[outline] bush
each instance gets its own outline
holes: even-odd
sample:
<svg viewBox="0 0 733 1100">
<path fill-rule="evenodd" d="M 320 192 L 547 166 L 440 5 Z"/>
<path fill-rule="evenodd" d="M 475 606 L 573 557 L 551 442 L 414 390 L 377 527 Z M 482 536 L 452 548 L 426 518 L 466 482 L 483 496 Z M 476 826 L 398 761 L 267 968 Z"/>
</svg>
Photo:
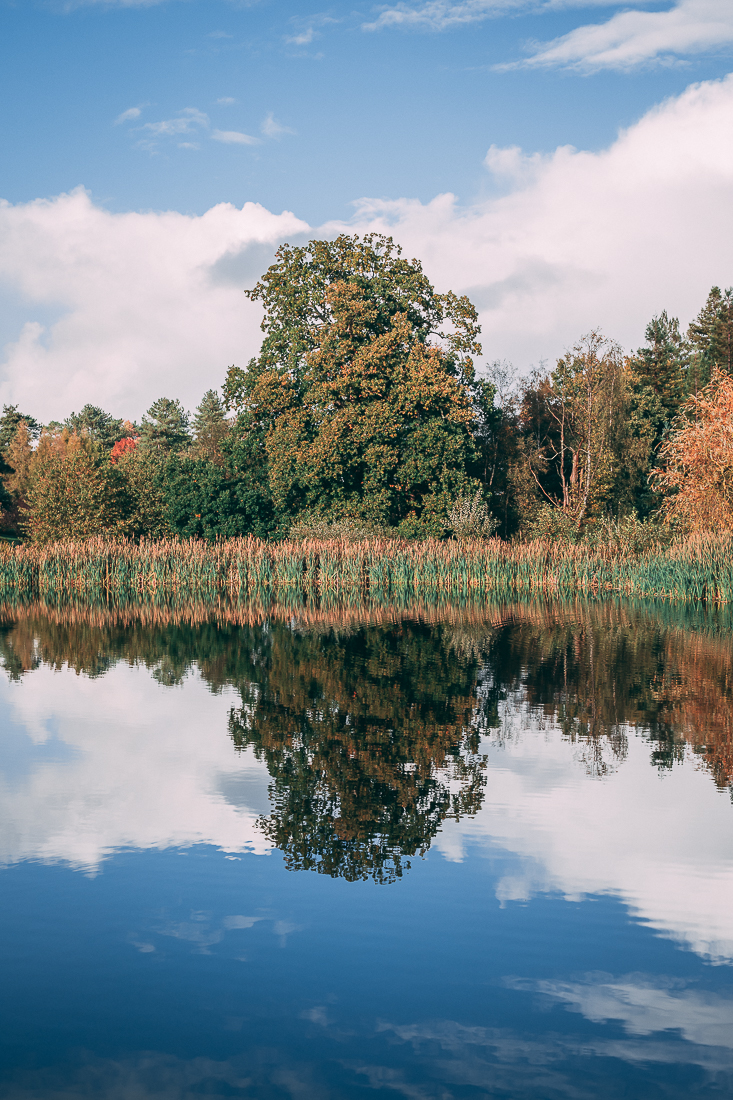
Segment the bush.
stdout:
<svg viewBox="0 0 733 1100">
<path fill-rule="evenodd" d="M 453 534 L 460 540 L 472 538 L 488 538 L 492 536 L 498 527 L 499 521 L 491 515 L 480 490 L 473 495 L 465 495 L 458 498 L 448 514 L 448 523 Z"/>
</svg>

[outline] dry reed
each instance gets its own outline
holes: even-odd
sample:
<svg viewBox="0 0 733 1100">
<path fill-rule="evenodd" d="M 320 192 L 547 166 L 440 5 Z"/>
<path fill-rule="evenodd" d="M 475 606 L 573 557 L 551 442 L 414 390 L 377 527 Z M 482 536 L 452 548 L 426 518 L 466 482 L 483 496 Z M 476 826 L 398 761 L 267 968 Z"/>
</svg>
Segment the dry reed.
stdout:
<svg viewBox="0 0 733 1100">
<path fill-rule="evenodd" d="M 44 545 L 6 545 L 0 547 L 0 594 L 21 594 L 46 598 L 74 596 L 88 598 L 266 599 L 316 592 L 322 597 L 387 599 L 405 601 L 527 595 L 566 596 L 619 594 L 627 597 L 733 602 L 733 535 L 692 537 L 665 550 L 648 551 L 634 556 L 619 554 L 615 548 L 589 547 L 545 540 L 515 544 L 496 539 L 460 541 L 376 539 L 359 541 L 307 539 L 272 543 L 249 537 L 209 543 L 200 540 L 116 541 L 97 538 Z"/>
</svg>

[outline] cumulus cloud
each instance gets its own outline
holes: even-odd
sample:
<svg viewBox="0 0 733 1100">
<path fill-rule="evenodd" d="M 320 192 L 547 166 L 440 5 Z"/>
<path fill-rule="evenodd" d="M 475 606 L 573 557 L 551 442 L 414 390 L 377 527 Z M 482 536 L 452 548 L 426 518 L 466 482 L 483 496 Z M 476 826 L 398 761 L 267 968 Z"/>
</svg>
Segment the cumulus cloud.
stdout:
<svg viewBox="0 0 733 1100">
<path fill-rule="evenodd" d="M 111 214 L 95 206 L 83 190 L 51 200 L 0 206 L 0 299 L 4 282 L 9 300 L 24 296 L 16 328 L 6 334 L 5 360 L 0 369 L 0 400 L 19 402 L 36 416 L 60 418 L 89 400 L 121 415 L 138 415 L 161 393 L 194 404 L 207 387 L 218 384 L 228 363 L 244 363 L 259 347 L 258 312 L 240 293 L 266 269 L 277 243 L 296 235 L 378 230 L 393 234 L 410 256 L 419 256 L 438 287 L 468 293 L 479 309 L 486 357 L 511 359 L 520 369 L 557 355 L 595 324 L 629 348 L 638 346 L 650 316 L 665 308 L 686 323 L 698 312 L 711 285 L 733 283 L 729 243 L 733 229 L 733 146 L 725 138 L 733 125 L 733 75 L 723 80 L 694 85 L 646 114 L 605 149 L 595 153 L 562 147 L 546 155 L 492 147 L 486 157 L 489 196 L 465 208 L 450 194 L 424 204 L 410 199 L 359 202 L 352 223 L 334 222 L 313 230 L 292 214 L 275 215 L 250 202 L 241 211 L 224 203 L 197 217 L 175 213 Z"/>
<path fill-rule="evenodd" d="M 235 104 L 236 100 L 234 97 L 226 96 L 217 99 L 217 104 L 222 105 L 230 105 Z"/>
<path fill-rule="evenodd" d="M 159 849 L 207 843 L 227 852 L 268 852 L 270 846 L 257 826 L 258 800 L 229 796 L 229 790 L 260 788 L 260 800 L 267 800 L 268 769 L 250 753 L 236 754 L 227 733 L 228 712 L 237 697 L 231 689 L 215 696 L 195 673 L 179 688 L 166 688 L 155 682 L 147 672 L 120 663 L 102 678 L 77 677 L 71 668 L 58 673 L 44 666 L 18 692 L 6 678 L 0 679 L 0 699 L 4 719 L 0 744 L 11 743 L 27 767 L 22 783 L 0 774 L 0 865 L 30 859 L 51 862 L 62 861 L 91 872 L 109 855 L 120 848 Z M 238 916 L 227 928 L 245 928 L 251 926 Z M 43 754 L 50 741 L 56 752 Z"/>
<path fill-rule="evenodd" d="M 628 730 L 628 756 L 605 781 L 589 780 L 576 746 L 544 718 L 540 729 L 521 701 L 508 703 L 502 715 L 505 736 L 500 745 L 487 740 L 481 748 L 490 756 L 485 804 L 473 819 L 445 822 L 434 844 L 453 862 L 464 858 L 466 850 L 474 846 L 514 854 L 494 889 L 502 904 L 527 900 L 541 893 L 558 893 L 573 901 L 590 895 L 609 895 L 623 901 L 637 921 L 711 961 L 729 963 L 733 960 L 733 837 L 729 829 L 730 803 L 691 759 L 663 778 L 649 765 L 649 744 L 632 730 Z M 707 1011 L 701 1001 L 607 983 L 590 1018 L 612 1018 L 616 1014 L 607 1005 L 626 996 L 629 1010 L 616 1016 L 627 1019 L 629 1029 L 641 1033 L 658 1029 L 656 1021 L 680 1017 L 693 1006 L 698 1018 Z M 581 1011 L 591 1013 L 592 992 L 584 986 L 546 986 L 543 991 Z M 660 1022 L 659 1027 L 681 1027 L 681 1023 Z M 678 811 L 683 804 L 687 809 L 684 817 Z"/>
<path fill-rule="evenodd" d="M 213 140 L 226 144 L 249 145 L 256 145 L 260 143 L 259 139 L 245 133 L 237 131 L 224 131 L 217 129 L 212 132 Z"/>
<path fill-rule="evenodd" d="M 621 11 L 604 23 L 584 25 L 548 43 L 537 45 L 529 58 L 514 65 L 498 66 L 504 68 L 524 66 L 547 67 L 559 66 L 591 71 L 605 68 L 626 70 L 644 63 L 669 61 L 686 55 L 721 49 L 733 46 L 733 6 L 729 0 L 680 0 L 667 10 L 651 12 L 632 10 Z"/>
<path fill-rule="evenodd" d="M 733 283 L 729 243 L 733 230 L 733 145 L 725 138 L 733 126 L 733 77 L 690 86 L 682 95 L 662 103 L 625 131 L 605 150 L 593 153 L 562 146 L 546 156 L 524 155 L 519 149 L 490 149 L 486 164 L 496 191 L 488 198 L 465 209 L 448 193 L 426 204 L 410 199 L 359 202 L 352 228 L 392 233 L 409 254 L 421 257 L 427 272 L 440 286 L 469 294 L 481 313 L 484 351 L 490 358 L 507 358 L 523 369 L 543 358 L 551 360 L 596 324 L 627 347 L 637 347 L 650 317 L 665 307 L 685 324 L 698 312 L 711 285 Z"/>
<path fill-rule="evenodd" d="M 199 217 L 174 213 L 111 214 L 95 205 L 82 189 L 67 195 L 15 206 L 0 203 L 0 298 L 3 285 L 14 300 L 23 295 L 20 329 L 7 345 L 0 375 L 0 400 L 17 400 L 43 418 L 62 417 L 89 400 L 128 416 L 137 417 L 160 395 L 178 396 L 191 408 L 207 388 L 221 384 L 227 365 L 245 362 L 260 346 L 259 311 L 242 293 L 266 267 L 278 243 L 306 231 L 307 225 L 288 212 L 277 216 L 250 202 L 240 210 L 229 204 L 218 205 Z"/>
</svg>

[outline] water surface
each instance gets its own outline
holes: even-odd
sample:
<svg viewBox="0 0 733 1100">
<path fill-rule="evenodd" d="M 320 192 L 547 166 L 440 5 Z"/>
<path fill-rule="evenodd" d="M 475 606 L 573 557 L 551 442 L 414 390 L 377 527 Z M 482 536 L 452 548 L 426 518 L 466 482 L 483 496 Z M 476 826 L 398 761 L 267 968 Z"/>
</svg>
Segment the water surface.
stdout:
<svg viewBox="0 0 733 1100">
<path fill-rule="evenodd" d="M 144 609 L 5 607 L 0 614 L 0 968 L 0 1096 L 16 1098 L 322 1098 L 394 1096 L 428 1100 L 492 1097 L 716 1097 L 733 1093 L 733 650 L 730 620 L 722 612 L 615 604 L 536 604 L 456 609 Z"/>
</svg>

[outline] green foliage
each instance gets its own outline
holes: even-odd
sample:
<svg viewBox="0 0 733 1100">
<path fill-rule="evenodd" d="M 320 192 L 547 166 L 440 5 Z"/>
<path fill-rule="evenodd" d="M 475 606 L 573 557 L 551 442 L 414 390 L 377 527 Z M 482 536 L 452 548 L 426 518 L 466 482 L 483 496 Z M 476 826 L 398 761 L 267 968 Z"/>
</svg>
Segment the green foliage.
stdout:
<svg viewBox="0 0 733 1100">
<path fill-rule="evenodd" d="M 225 440 L 219 463 L 178 455 L 171 457 L 161 474 L 159 485 L 163 496 L 166 518 L 171 530 L 185 537 L 203 537 L 207 539 L 253 534 L 265 538 L 275 530 L 277 522 L 269 491 L 266 468 L 256 447 L 256 437 L 240 430 Z"/>
<path fill-rule="evenodd" d="M 710 382 L 715 368 L 733 376 L 733 286 L 723 291 L 715 285 L 711 289 L 705 304 L 696 318 L 688 327 L 688 338 L 693 350 L 690 372 L 690 392 L 696 393 Z"/>
<path fill-rule="evenodd" d="M 191 441 L 188 416 L 179 401 L 166 398 L 159 398 L 151 406 L 143 417 L 140 434 L 140 446 L 144 449 L 166 455 L 187 448 Z"/>
<path fill-rule="evenodd" d="M 121 455 L 114 466 L 123 481 L 126 492 L 126 509 L 124 519 L 124 531 L 133 537 L 162 538 L 170 534 L 171 528 L 167 518 L 163 484 L 167 458 L 155 450 L 147 450 L 138 447 Z"/>
<path fill-rule="evenodd" d="M 12 507 L 13 499 L 5 483 L 9 476 L 14 473 L 14 468 L 8 464 L 0 452 L 0 520 L 2 520 L 2 513 L 7 511 Z"/>
<path fill-rule="evenodd" d="M 87 403 L 79 413 L 73 413 L 64 421 L 64 426 L 72 433 L 82 436 L 86 436 L 93 441 L 109 449 L 120 439 L 124 437 L 126 433 L 122 420 L 115 419 L 99 407 Z"/>
<path fill-rule="evenodd" d="M 24 529 L 34 542 L 46 543 L 63 538 L 84 538 L 104 532 L 124 532 L 128 501 L 124 481 L 117 467 L 110 464 L 103 448 L 87 439 L 74 436 L 65 453 L 52 453 L 36 465 L 28 494 Z"/>
<path fill-rule="evenodd" d="M 650 321 L 645 330 L 646 347 L 639 348 L 630 363 L 642 385 L 651 389 L 658 398 L 664 412 L 664 418 L 668 423 L 677 415 L 686 397 L 690 352 L 689 343 L 680 335 L 678 318 L 668 316 L 666 310 Z"/>
<path fill-rule="evenodd" d="M 0 452 L 5 452 L 15 438 L 18 426 L 21 422 L 25 423 L 31 438 L 36 439 L 40 433 L 40 425 L 33 417 L 20 413 L 17 405 L 4 405 L 2 416 L 0 416 Z"/>
<path fill-rule="evenodd" d="M 448 523 L 453 534 L 459 539 L 482 538 L 488 538 L 494 533 L 498 525 L 498 521 L 494 516 L 490 515 L 488 507 L 483 497 L 481 490 L 477 490 L 475 494 L 460 497 L 454 503 L 448 514 Z"/>
<path fill-rule="evenodd" d="M 475 695 L 476 662 L 465 662 L 443 642 L 443 631 L 415 623 L 399 623 L 384 629 L 363 626 L 341 638 L 335 632 L 303 633 L 276 621 L 258 647 L 245 647 L 252 660 L 242 685 L 243 707 L 230 713 L 230 734 L 239 751 L 251 746 L 270 771 L 272 812 L 262 823 L 267 836 L 283 851 L 289 869 L 307 869 L 352 881 L 370 877 L 382 884 L 400 878 L 414 854 L 424 855 L 444 819 L 475 813 L 481 804 L 485 782 L 486 759 L 478 753 L 479 736 L 472 722 L 478 702 Z"/>
<path fill-rule="evenodd" d="M 196 411 L 192 424 L 194 432 L 194 451 L 197 458 L 204 459 L 221 464 L 222 460 L 221 446 L 229 432 L 230 426 L 226 419 L 226 410 L 224 404 L 216 391 L 210 389 L 206 393 Z"/>
<path fill-rule="evenodd" d="M 417 261 L 405 261 L 390 238 L 373 235 L 364 238 L 341 236 L 335 242 L 313 241 L 303 248 L 281 247 L 275 263 L 249 295 L 265 305 L 264 339 L 260 355 L 245 372 L 231 368 L 224 388 L 228 404 L 247 413 L 252 429 L 260 435 L 267 457 L 274 506 L 285 516 L 318 513 L 331 519 L 346 517 L 392 526 L 409 516 L 432 528 L 442 523 L 452 500 L 471 485 L 468 469 L 476 457 L 470 431 L 472 417 L 469 387 L 473 381 L 473 354 L 479 351 L 476 312 L 466 298 L 436 294 Z"/>
</svg>

